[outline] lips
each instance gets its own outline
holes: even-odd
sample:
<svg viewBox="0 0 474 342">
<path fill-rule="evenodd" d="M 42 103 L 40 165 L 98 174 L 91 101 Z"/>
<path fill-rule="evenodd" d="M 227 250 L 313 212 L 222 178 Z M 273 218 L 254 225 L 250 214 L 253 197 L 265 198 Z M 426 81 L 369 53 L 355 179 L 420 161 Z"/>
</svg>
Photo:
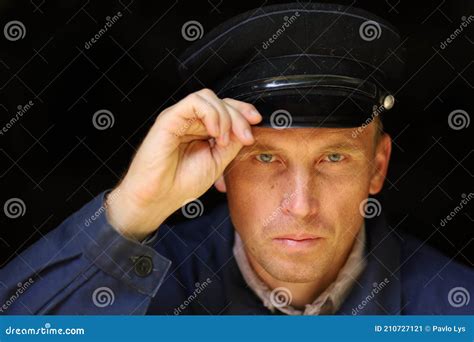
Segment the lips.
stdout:
<svg viewBox="0 0 474 342">
<path fill-rule="evenodd" d="M 302 249 L 314 247 L 315 245 L 319 243 L 322 238 L 315 235 L 309 234 L 289 234 L 285 235 L 279 236 L 273 239 L 273 240 L 277 245 L 288 248 L 293 250 L 296 249 Z"/>
<path fill-rule="evenodd" d="M 284 235 L 276 237 L 275 239 L 280 239 L 291 240 L 300 241 L 305 240 L 316 239 L 321 238 L 317 236 L 312 234 L 287 234 L 289 235 Z"/>
</svg>

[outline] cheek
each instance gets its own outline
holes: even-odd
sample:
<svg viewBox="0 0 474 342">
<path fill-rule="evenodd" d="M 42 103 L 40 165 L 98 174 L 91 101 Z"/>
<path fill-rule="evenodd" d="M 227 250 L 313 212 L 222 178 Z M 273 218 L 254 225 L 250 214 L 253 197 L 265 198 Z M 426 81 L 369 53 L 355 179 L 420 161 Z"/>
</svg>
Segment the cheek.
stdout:
<svg viewBox="0 0 474 342">
<path fill-rule="evenodd" d="M 236 166 L 227 173 L 225 178 L 227 191 L 227 199 L 230 212 L 234 226 L 238 231 L 242 238 L 251 234 L 254 238 L 265 233 L 265 224 L 272 213 L 280 204 L 279 199 L 283 198 L 283 194 L 279 194 L 284 188 L 284 184 L 267 174 L 256 172 L 253 168 Z"/>
<path fill-rule="evenodd" d="M 354 214 L 354 209 L 362 199 L 364 199 L 368 193 L 368 180 L 356 179 L 351 177 L 346 179 L 342 178 L 338 178 L 333 180 L 321 179 L 318 182 L 317 197 L 318 195 L 322 208 L 326 207 L 326 210 L 330 210 L 332 215 L 337 213 L 343 216 L 347 214 Z"/>
<path fill-rule="evenodd" d="M 369 179 L 367 170 L 354 168 L 352 171 L 347 171 L 343 173 L 320 174 L 315 186 L 319 205 L 320 205 L 319 212 L 324 221 L 330 223 L 334 228 L 338 240 L 343 238 L 347 233 L 353 235 L 359 228 L 362 223 L 362 217 L 359 210 L 360 203 L 368 196 Z"/>
</svg>

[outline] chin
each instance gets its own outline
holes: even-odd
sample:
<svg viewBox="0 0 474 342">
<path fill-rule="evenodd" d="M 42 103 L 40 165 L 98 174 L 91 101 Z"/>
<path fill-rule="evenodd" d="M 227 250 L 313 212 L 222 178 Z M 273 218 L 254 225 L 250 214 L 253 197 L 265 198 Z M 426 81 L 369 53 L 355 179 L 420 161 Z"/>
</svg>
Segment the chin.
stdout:
<svg viewBox="0 0 474 342">
<path fill-rule="evenodd" d="M 296 270 L 298 269 L 290 271 L 286 270 L 279 270 L 271 275 L 276 279 L 283 282 L 292 283 L 304 283 L 313 282 L 321 278 L 317 272 L 310 272 L 307 270 Z"/>
<path fill-rule="evenodd" d="M 309 258 L 307 256 L 300 258 L 293 256 L 291 258 L 287 256 L 279 257 L 273 255 L 272 258 L 263 263 L 264 268 L 272 277 L 281 281 L 293 283 L 303 283 L 315 281 L 321 278 L 324 267 L 321 263 L 321 260 L 315 257 Z"/>
</svg>

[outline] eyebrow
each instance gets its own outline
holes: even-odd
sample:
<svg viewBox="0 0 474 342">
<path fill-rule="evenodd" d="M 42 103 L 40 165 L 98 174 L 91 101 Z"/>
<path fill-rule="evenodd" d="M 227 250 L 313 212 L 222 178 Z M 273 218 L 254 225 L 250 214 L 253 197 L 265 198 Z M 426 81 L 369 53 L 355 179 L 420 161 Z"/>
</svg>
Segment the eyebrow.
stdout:
<svg viewBox="0 0 474 342">
<path fill-rule="evenodd" d="M 351 152 L 364 152 L 363 148 L 357 144 L 350 143 L 346 142 L 337 142 L 322 146 L 319 150 L 322 151 L 330 151 Z M 274 145 L 270 142 L 261 141 L 257 141 L 257 146 L 247 146 L 249 151 L 256 151 L 277 152 L 285 152 L 285 150 L 279 147 Z"/>
<path fill-rule="evenodd" d="M 344 142 L 339 142 L 341 143 L 336 143 L 328 145 L 323 147 L 323 150 L 335 150 L 339 151 L 356 152 L 362 152 L 363 148 L 357 144 L 355 144 Z"/>
</svg>

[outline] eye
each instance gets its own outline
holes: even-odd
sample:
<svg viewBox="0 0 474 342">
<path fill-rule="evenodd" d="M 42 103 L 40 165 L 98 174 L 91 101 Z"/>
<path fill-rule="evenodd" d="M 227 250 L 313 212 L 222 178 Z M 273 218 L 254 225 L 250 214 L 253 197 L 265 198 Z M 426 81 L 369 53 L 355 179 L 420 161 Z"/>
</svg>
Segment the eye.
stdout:
<svg viewBox="0 0 474 342">
<path fill-rule="evenodd" d="M 331 153 L 326 156 L 325 161 L 327 161 L 331 163 L 336 163 L 341 161 L 345 159 L 345 158 L 342 154 L 338 153 Z"/>
<path fill-rule="evenodd" d="M 275 160 L 273 159 L 275 158 L 274 155 L 265 153 L 261 154 L 256 155 L 256 159 L 261 162 L 264 163 L 270 163 Z"/>
</svg>

